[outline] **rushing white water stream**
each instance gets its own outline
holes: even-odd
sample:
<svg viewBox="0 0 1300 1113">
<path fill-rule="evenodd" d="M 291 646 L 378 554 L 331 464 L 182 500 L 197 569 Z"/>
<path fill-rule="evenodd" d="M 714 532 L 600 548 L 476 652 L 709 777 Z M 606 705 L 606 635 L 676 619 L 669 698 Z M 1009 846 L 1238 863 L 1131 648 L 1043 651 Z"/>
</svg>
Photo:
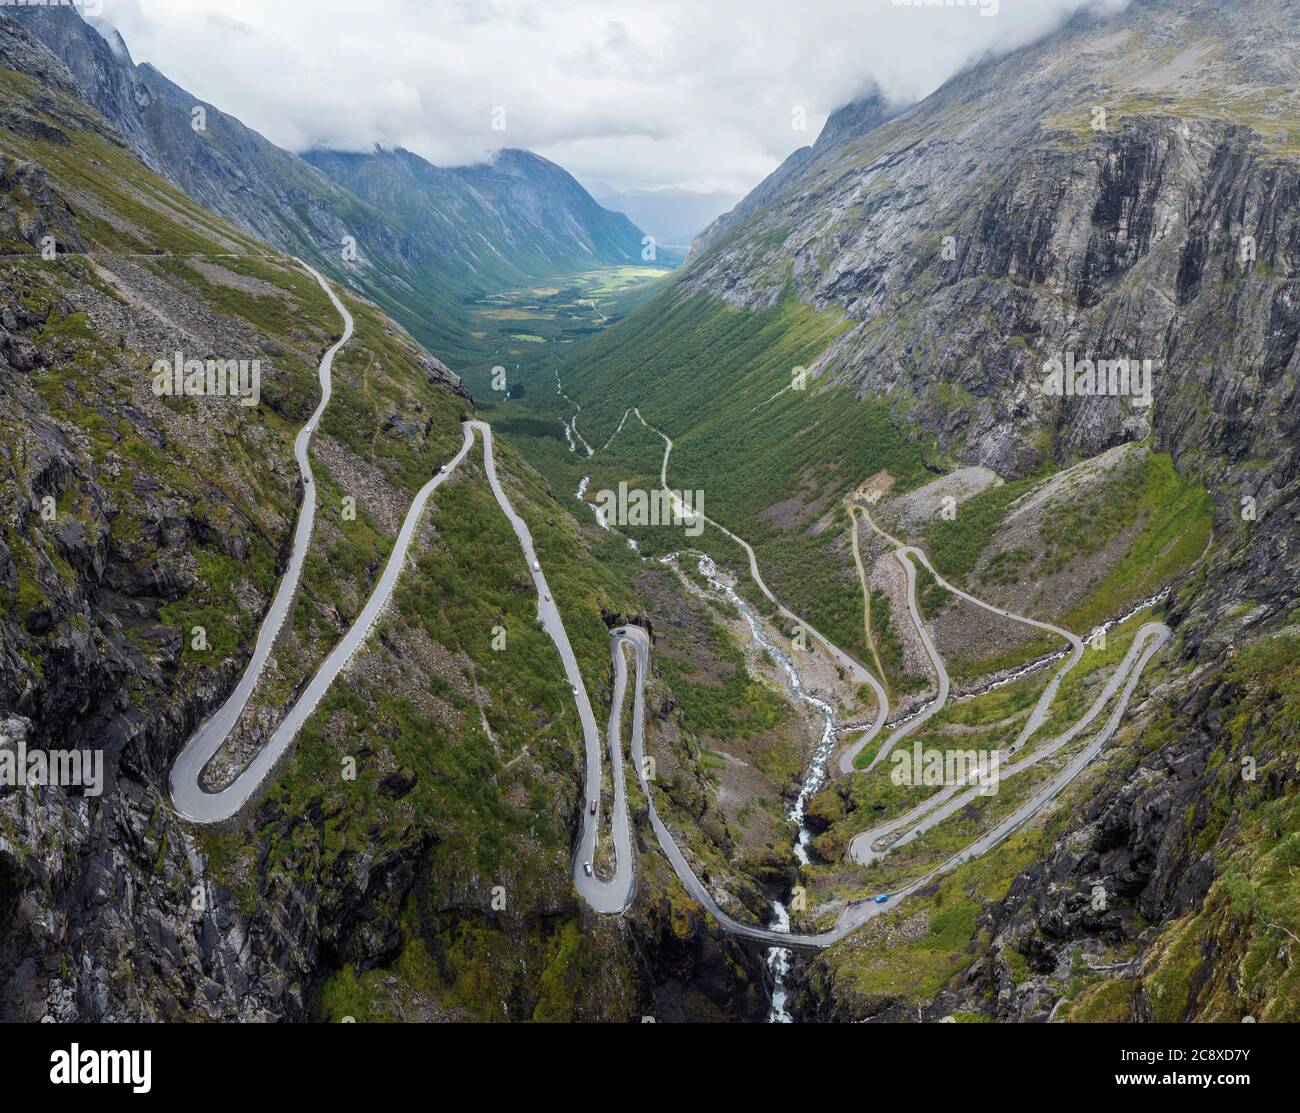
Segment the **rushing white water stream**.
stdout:
<svg viewBox="0 0 1300 1113">
<path fill-rule="evenodd" d="M 592 508 L 599 524 L 603 530 L 609 531 L 611 527 L 603 510 L 600 506 L 594 503 L 587 503 L 586 495 L 591 483 L 591 476 L 583 476 L 575 495 L 578 501 L 585 503 Z"/>
<path fill-rule="evenodd" d="M 767 965 L 773 977 L 772 1005 L 769 1014 L 769 1023 L 789 1024 L 794 1022 L 787 1006 L 789 994 L 785 981 L 790 971 L 791 953 L 788 949 L 773 947 L 768 952 Z M 788 912 L 784 906 L 778 902 L 773 904 L 775 922 L 772 926 L 775 931 L 789 934 L 790 921 Z"/>
<path fill-rule="evenodd" d="M 590 502 L 585 498 L 591 482 L 591 476 L 583 476 L 575 495 L 578 500 L 588 506 L 593 512 L 601 528 L 607 532 L 613 531 L 604 509 L 598 503 Z M 625 539 L 629 548 L 634 551 L 638 551 L 638 543 L 630 537 Z"/>
<path fill-rule="evenodd" d="M 556 374 L 557 394 L 576 409 L 574 415 L 571 419 L 561 419 L 564 427 L 570 453 L 576 453 L 578 449 L 578 442 L 581 441 L 588 457 L 594 456 L 594 451 L 578 430 L 578 417 L 581 413 L 582 407 L 564 395 L 561 380 L 557 369 Z"/>
<path fill-rule="evenodd" d="M 801 791 L 787 816 L 798 825 L 798 841 L 794 849 L 799 861 L 807 866 L 812 833 L 804 823 L 808 802 L 827 784 L 829 765 L 839 733 L 835 725 L 833 707 L 807 690 L 792 660 L 767 636 L 758 617 L 730 582 L 721 576 L 714 561 L 706 555 L 698 555 L 699 572 L 713 589 L 723 596 L 737 609 L 748 625 L 755 644 L 768 653 L 784 673 L 793 696 L 813 708 L 824 724 L 821 738 L 813 753 Z M 789 993 L 786 983 L 793 954 L 788 950 L 774 946 L 769 952 L 767 962 L 775 983 L 769 1023 L 792 1023 L 788 1007 Z M 1066 650 L 1015 670 L 1005 677 L 961 698 L 972 699 L 998 689 L 1064 658 Z M 1098 628 L 1086 641 L 1092 643 L 1106 633 L 1167 598 L 1166 591 L 1140 603 L 1124 615 Z M 787 934 L 790 929 L 789 908 L 778 901 L 773 905 L 774 919 L 773 930 Z M 923 707 L 901 721 L 905 722 L 925 711 Z M 668 564 L 678 559 L 674 556 L 664 559 Z"/>
<path fill-rule="evenodd" d="M 836 727 L 833 706 L 808 691 L 793 661 L 766 633 L 759 618 L 731 583 L 720 573 L 714 560 L 705 554 L 695 553 L 700 574 L 714 591 L 730 602 L 747 624 L 754 644 L 769 655 L 784 675 L 793 698 L 808 705 L 822 722 L 822 734 L 815 748 L 799 794 L 787 814 L 799 831 L 794 851 L 799 863 L 810 864 L 809 848 L 813 837 L 805 822 L 808 803 L 828 782 L 830 761 L 842 730 Z M 773 979 L 772 1003 L 768 1023 L 790 1023 L 788 978 L 793 956 L 789 949 L 771 946 L 766 962 Z M 1030 663 L 958 699 L 969 700 L 1003 687 L 1065 658 L 1066 650 Z M 1167 591 L 1143 601 L 1124 615 L 1096 629 L 1086 641 L 1091 644 L 1106 633 L 1169 597 Z M 574 496 L 592 510 L 601 528 L 609 532 L 613 528 L 601 506 L 586 499 L 592 478 L 584 475 Z M 785 935 L 791 931 L 790 909 L 779 901 L 773 903 L 772 931 Z M 925 712 L 924 706 L 891 726 L 896 727 Z M 661 563 L 676 566 L 679 554 L 661 558 Z M 634 550 L 638 547 L 630 537 L 627 544 Z"/>
<path fill-rule="evenodd" d="M 755 644 L 768 653 L 784 673 L 792 695 L 812 708 L 822 721 L 822 734 L 811 758 L 801 791 L 787 816 L 798 826 L 798 840 L 794 848 L 797 859 L 806 866 L 810 861 L 808 850 L 813 835 L 804 823 L 808 803 L 827 783 L 829 763 L 837 741 L 833 706 L 807 691 L 792 659 L 768 637 L 755 613 L 730 583 L 721 576 L 714 561 L 706 555 L 698 555 L 699 572 L 715 591 L 721 594 L 737 609 L 748 625 Z M 791 1018 L 786 1008 L 788 993 L 785 982 L 790 967 L 791 953 L 781 947 L 769 950 L 768 965 L 774 979 L 773 1002 L 768 1021 L 775 1023 L 790 1023 Z M 788 934 L 790 926 L 789 909 L 778 901 L 774 906 L 775 930 Z"/>
</svg>

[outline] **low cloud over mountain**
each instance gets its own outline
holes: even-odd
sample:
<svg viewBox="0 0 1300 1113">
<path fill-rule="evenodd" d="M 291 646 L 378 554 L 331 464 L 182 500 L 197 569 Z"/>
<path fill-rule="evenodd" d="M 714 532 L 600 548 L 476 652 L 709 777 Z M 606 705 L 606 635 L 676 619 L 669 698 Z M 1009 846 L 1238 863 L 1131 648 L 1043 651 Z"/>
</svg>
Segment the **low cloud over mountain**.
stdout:
<svg viewBox="0 0 1300 1113">
<path fill-rule="evenodd" d="M 1084 7 L 1122 8 L 1128 0 L 1001 0 L 992 19 L 975 7 L 909 7 L 886 0 L 819 0 L 795 6 L 773 0 L 714 0 L 703 13 L 691 0 L 560 0 L 543 6 L 518 0 L 470 0 L 441 4 L 413 4 L 405 0 L 369 0 L 363 21 L 354 0 L 286 0 L 270 5 L 251 0 L 115 0 L 107 12 L 138 56 L 290 150 L 327 147 L 368 152 L 375 144 L 410 149 L 440 166 L 470 163 L 503 146 L 535 150 L 580 175 L 606 180 L 618 190 L 674 185 L 742 194 L 817 133 L 828 114 L 860 93 L 873 78 L 889 97 L 914 102 L 983 54 L 1014 49 L 1046 33 Z M 807 112 L 806 134 L 791 127 L 795 107 Z M 505 132 L 491 130 L 495 107 L 506 108 Z"/>
</svg>

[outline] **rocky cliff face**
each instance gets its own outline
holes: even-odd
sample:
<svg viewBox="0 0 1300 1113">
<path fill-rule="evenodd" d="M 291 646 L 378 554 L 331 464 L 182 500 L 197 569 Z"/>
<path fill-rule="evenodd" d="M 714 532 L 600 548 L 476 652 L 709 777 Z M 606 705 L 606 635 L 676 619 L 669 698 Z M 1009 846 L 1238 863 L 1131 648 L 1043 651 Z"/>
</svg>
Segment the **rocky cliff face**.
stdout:
<svg viewBox="0 0 1300 1113">
<path fill-rule="evenodd" d="M 154 100 L 147 85 L 139 76 L 126 45 L 120 35 L 108 28 L 100 35 L 73 9 L 54 6 L 34 6 L 4 13 L 16 19 L 33 37 L 50 48 L 66 68 L 75 89 L 85 101 L 114 125 L 143 162 L 156 172 L 162 171 L 146 122 L 146 114 Z"/>
<path fill-rule="evenodd" d="M 685 285 L 748 306 L 768 304 L 789 287 L 803 300 L 842 308 L 859 325 L 824 359 L 822 374 L 869 390 L 906 396 L 945 447 L 965 461 L 1020 475 L 1045 453 L 1091 455 L 1142 431 L 1144 415 L 1107 399 L 1063 407 L 1042 396 L 1043 363 L 1066 354 L 1154 360 L 1157 427 L 1174 408 L 1185 425 L 1189 410 L 1173 401 L 1187 390 L 1201 396 L 1191 364 L 1219 359 L 1250 367 L 1257 353 L 1186 351 L 1177 338 L 1195 335 L 1201 347 L 1222 342 L 1206 325 L 1227 299 L 1235 314 L 1268 313 L 1289 294 L 1295 245 L 1289 205 L 1291 98 L 1241 60 L 1294 58 L 1296 31 L 1284 5 L 1145 4 L 1110 23 L 1082 18 L 1046 43 L 958 78 L 923 103 L 882 123 L 873 115 L 839 122 L 794 176 L 760 188 L 760 206 L 720 245 L 696 262 Z M 1216 112 L 1208 107 L 1207 93 L 1236 78 L 1254 86 Z M 971 395 L 960 408 L 932 404 L 939 386 L 958 385 Z M 1287 364 L 1286 330 L 1271 343 L 1272 366 Z M 1245 237 L 1253 237 L 1258 259 L 1244 268 L 1239 261 Z M 1169 60 L 1139 82 L 1124 75 L 1151 69 L 1151 59 Z M 1207 40 L 1232 44 L 1222 55 L 1204 50 Z M 1222 431 L 1213 428 L 1204 439 L 1218 446 Z"/>
<path fill-rule="evenodd" d="M 542 635 L 531 631 L 530 594 L 482 553 L 514 541 L 474 468 L 441 495 L 392 617 L 257 805 L 223 831 L 198 831 L 177 820 L 168 803 L 167 774 L 179 746 L 233 688 L 286 556 L 301 495 L 291 441 L 316 404 L 319 355 L 338 335 L 339 317 L 302 269 L 149 172 L 126 138 L 83 102 L 70 70 L 17 23 L 0 18 L 0 221 L 6 255 L 0 275 L 0 753 L 101 753 L 102 786 L 0 787 L 0 1016 L 15 1020 L 296 1020 L 317 1017 L 634 1019 L 666 1007 L 679 1015 L 751 1016 L 762 1007 L 762 965 L 699 922 L 672 916 L 664 891 L 651 891 L 630 932 L 585 915 L 569 885 L 569 850 L 581 805 L 578 757 L 537 691 L 556 687 Z M 369 301 L 343 290 L 358 331 L 334 365 L 334 400 L 312 445 L 322 503 L 299 602 L 264 677 L 261 710 L 273 718 L 292 698 L 366 598 L 411 496 L 460 444 L 459 422 L 473 405 L 450 372 Z M 245 408 L 228 399 L 158 397 L 151 364 L 179 350 L 195 357 L 257 357 L 263 364 L 261 405 Z M 535 476 L 503 446 L 500 465 L 541 543 L 555 546 L 555 582 L 600 571 Z M 505 614 L 533 643 L 508 684 L 478 637 Z M 457 627 L 425 603 L 452 595 L 478 610 Z M 336 508 L 353 491 L 361 510 L 352 529 Z M 607 633 L 594 611 L 587 632 L 606 657 Z M 611 609 L 630 604 L 616 582 L 601 585 Z M 337 775 L 345 756 L 361 767 L 355 782 Z"/>
<path fill-rule="evenodd" d="M 1286 934 L 1242 910 L 1197 928 L 1201 967 L 1177 1009 L 1148 995 L 1168 965 L 1169 933 L 1188 916 L 1200 916 L 1251 820 L 1294 793 L 1293 774 L 1281 768 L 1250 791 L 1238 782 L 1220 788 L 1223 750 L 1242 752 L 1225 723 L 1240 701 L 1230 680 L 1234 653 L 1285 638 L 1300 584 L 1297 555 L 1300 296 L 1300 101 L 1284 77 L 1300 60 L 1300 26 L 1293 3 L 1140 0 L 1112 21 L 1082 16 L 1046 42 L 959 76 L 925 102 L 886 120 L 842 118 L 822 145 L 783 168 L 693 262 L 681 288 L 758 309 L 790 296 L 844 313 L 854 325 L 818 362 L 821 379 L 885 397 L 954 459 L 1017 477 L 1146 438 L 1210 490 L 1217 505 L 1214 549 L 1200 576 L 1178 594 L 1169 619 L 1180 633 L 1180 669 L 1152 695 L 1178 726 L 1142 751 L 1149 720 L 1127 736 L 1142 758 L 1102 779 L 1079 820 L 1055 828 L 1042 864 L 1022 875 L 981 925 L 996 946 L 1011 938 L 1037 972 L 1068 971 L 1075 950 L 1121 939 L 1138 950 L 1126 1016 L 1180 1019 L 1248 1012 L 1250 993 L 1222 993 L 1244 951 Z M 1132 396 L 1059 398 L 1044 390 L 1050 361 L 1151 360 L 1152 405 L 1134 405 Z M 1061 995 L 1010 974 L 996 958 L 929 1009 L 935 1018 L 993 995 L 999 1019 L 1042 1019 Z M 814 964 L 806 1006 L 811 1015 L 842 1018 L 898 1015 L 897 1002 L 857 998 L 833 957 Z M 1094 881 L 1120 895 L 1106 915 L 1093 915 L 1087 896 Z"/>
<path fill-rule="evenodd" d="M 798 188 L 794 184 L 810 171 L 811 164 L 825 157 L 842 145 L 851 143 L 899 112 L 900 106 L 893 106 L 877 91 L 854 101 L 833 113 L 814 145 L 800 148 L 787 157 L 780 167 L 728 212 L 711 223 L 696 239 L 692 251 L 697 254 L 709 248 L 730 231 L 738 228 L 757 212 L 779 199 L 787 188 Z"/>
<path fill-rule="evenodd" d="M 102 34 L 70 7 L 17 8 L 5 14 L 45 46 L 65 65 L 79 96 L 113 125 L 144 164 L 229 221 L 282 249 L 334 254 L 346 230 L 340 217 L 355 203 L 292 155 L 277 148 L 235 120 L 180 89 L 151 66 L 136 66 L 121 36 L 106 27 Z M 192 112 L 203 109 L 205 130 L 197 130 Z"/>
<path fill-rule="evenodd" d="M 855 324 L 819 361 L 821 378 L 889 397 L 951 456 L 1013 477 L 1028 474 L 1047 460 L 1066 463 L 1148 435 L 1216 495 L 1224 600 L 1260 599 L 1275 617 L 1285 613 L 1299 569 L 1287 543 L 1295 520 L 1300 246 L 1297 210 L 1300 104 L 1279 78 L 1300 56 L 1300 28 L 1288 3 L 1143 0 L 1112 21 L 1081 17 L 1048 41 L 958 77 L 923 103 L 884 121 L 843 118 L 819 153 L 760 189 L 760 204 L 692 264 L 682 284 L 684 292 L 708 292 L 749 308 L 772 303 L 786 294 L 842 311 Z M 1125 358 L 1152 362 L 1152 406 L 1137 406 L 1132 397 L 1054 397 L 1044 389 L 1049 360 Z M 1251 523 L 1241 521 L 1246 497 L 1260 510 Z M 1208 622 L 1211 604 L 1187 604 Z"/>
</svg>

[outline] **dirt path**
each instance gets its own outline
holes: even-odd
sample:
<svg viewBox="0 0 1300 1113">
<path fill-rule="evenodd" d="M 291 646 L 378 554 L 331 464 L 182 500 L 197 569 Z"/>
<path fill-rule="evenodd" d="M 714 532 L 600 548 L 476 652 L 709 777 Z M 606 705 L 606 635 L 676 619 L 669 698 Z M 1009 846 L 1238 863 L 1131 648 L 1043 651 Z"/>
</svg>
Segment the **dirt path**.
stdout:
<svg viewBox="0 0 1300 1113">
<path fill-rule="evenodd" d="M 868 577 L 862 557 L 857 506 L 850 504 L 849 509 L 851 525 L 852 551 L 864 598 L 864 631 L 867 645 L 875 665 L 876 672 L 888 690 L 890 685 L 875 644 L 871 624 L 871 592 Z"/>
</svg>

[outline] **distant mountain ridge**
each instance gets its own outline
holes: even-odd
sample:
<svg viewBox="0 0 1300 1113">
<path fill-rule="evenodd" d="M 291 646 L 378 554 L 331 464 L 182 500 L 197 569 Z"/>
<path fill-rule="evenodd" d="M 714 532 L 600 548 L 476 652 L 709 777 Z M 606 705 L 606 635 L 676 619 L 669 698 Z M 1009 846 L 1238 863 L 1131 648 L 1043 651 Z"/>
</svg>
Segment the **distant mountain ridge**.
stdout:
<svg viewBox="0 0 1300 1113">
<path fill-rule="evenodd" d="M 83 99 L 113 125 L 144 164 L 209 209 L 280 250 L 300 254 L 371 296 L 430 348 L 451 361 L 474 359 L 467 305 L 483 295 L 586 268 L 640 262 L 643 233 L 625 217 L 605 210 L 561 167 L 525 151 L 505 151 L 481 166 L 441 169 L 406 151 L 353 155 L 316 151 L 305 158 L 279 148 L 232 116 L 190 94 L 149 64 L 136 65 L 122 36 L 104 24 L 90 24 L 72 7 L 0 8 L 0 18 L 13 19 L 44 44 L 69 70 Z M 356 240 L 356 259 L 343 259 L 344 238 Z"/>
<path fill-rule="evenodd" d="M 443 169 L 404 149 L 376 149 L 369 153 L 317 150 L 304 153 L 303 159 L 340 187 L 391 217 L 408 234 L 420 238 L 432 262 L 471 281 L 491 278 L 494 289 L 517 285 L 575 268 L 612 263 L 634 263 L 640 260 L 643 234 L 628 218 L 603 208 L 561 167 L 528 151 L 504 148 L 483 164 Z"/>
</svg>

